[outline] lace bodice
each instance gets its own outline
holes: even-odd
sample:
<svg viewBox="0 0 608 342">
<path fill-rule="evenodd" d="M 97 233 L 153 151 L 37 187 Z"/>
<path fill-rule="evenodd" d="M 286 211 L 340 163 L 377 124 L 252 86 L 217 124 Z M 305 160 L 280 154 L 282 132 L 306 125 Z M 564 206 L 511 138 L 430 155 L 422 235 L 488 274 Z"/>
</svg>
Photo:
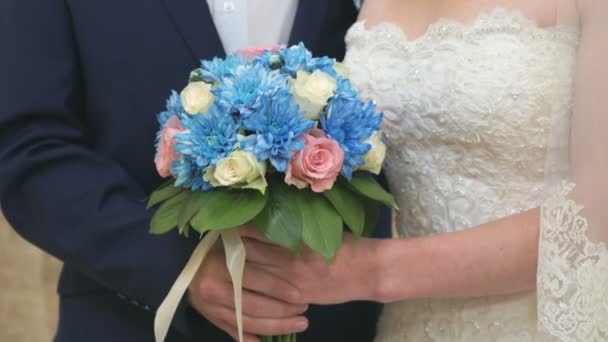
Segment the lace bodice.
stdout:
<svg viewBox="0 0 608 342">
<path fill-rule="evenodd" d="M 348 51 L 345 62 L 350 68 L 352 81 L 365 97 L 375 100 L 385 115 L 385 129 L 389 148 L 386 169 L 391 189 L 399 197 L 403 210 L 398 214 L 397 229 L 403 236 L 418 236 L 464 229 L 537 206 L 544 179 L 546 144 L 552 116 L 566 114 L 571 104 L 572 71 L 561 66 L 573 63 L 577 36 L 574 30 L 566 28 L 542 29 L 520 15 L 498 10 L 494 13 L 481 15 L 471 26 L 444 20 L 434 24 L 424 36 L 411 42 L 398 27 L 386 22 L 368 30 L 362 21 L 354 25 L 347 36 Z"/>
<path fill-rule="evenodd" d="M 575 55 L 579 33 L 572 27 L 541 28 L 520 14 L 499 9 L 491 13 L 481 14 L 471 25 L 445 20 L 434 23 L 423 36 L 411 41 L 399 27 L 387 22 L 367 29 L 364 22 L 355 23 L 346 37 L 348 50 L 345 60 L 352 81 L 364 97 L 375 100 L 385 115 L 384 122 L 388 145 L 386 172 L 391 190 L 395 194 L 402 209 L 395 217 L 395 227 L 399 235 L 405 237 L 429 235 L 466 229 L 539 206 L 543 196 L 546 155 L 549 131 L 555 120 L 564 120 L 571 110 Z M 462 300 L 418 300 L 388 305 L 380 324 L 379 341 L 532 341 L 536 339 L 536 302 L 534 293 L 516 296 Z"/>
</svg>

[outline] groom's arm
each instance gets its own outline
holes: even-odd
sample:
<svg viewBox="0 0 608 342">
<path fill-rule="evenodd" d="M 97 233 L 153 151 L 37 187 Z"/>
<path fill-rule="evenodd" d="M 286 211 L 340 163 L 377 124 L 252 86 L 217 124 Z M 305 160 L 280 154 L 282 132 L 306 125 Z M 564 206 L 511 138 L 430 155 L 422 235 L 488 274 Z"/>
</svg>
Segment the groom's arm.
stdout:
<svg viewBox="0 0 608 342">
<path fill-rule="evenodd" d="M 80 70 L 69 15 L 63 0 L 32 1 L 2 0 L 0 6 L 0 201 L 10 223 L 25 238 L 116 293 L 130 298 L 154 310 L 161 301 L 192 251 L 193 243 L 175 234 L 154 237 L 148 234 L 149 213 L 144 208 L 145 193 L 135 180 L 116 163 L 97 154 L 88 146 L 84 135 L 81 109 L 84 102 Z"/>
</svg>

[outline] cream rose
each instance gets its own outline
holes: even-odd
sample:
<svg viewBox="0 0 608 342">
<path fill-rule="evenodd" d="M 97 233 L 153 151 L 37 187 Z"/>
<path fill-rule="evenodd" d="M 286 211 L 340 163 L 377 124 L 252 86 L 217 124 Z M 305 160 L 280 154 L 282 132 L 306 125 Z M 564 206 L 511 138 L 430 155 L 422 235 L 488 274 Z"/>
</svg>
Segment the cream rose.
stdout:
<svg viewBox="0 0 608 342">
<path fill-rule="evenodd" d="M 189 83 L 180 94 L 183 106 L 186 112 L 193 115 L 206 112 L 213 103 L 215 98 L 211 91 L 211 85 L 201 81 Z"/>
<path fill-rule="evenodd" d="M 364 157 L 365 164 L 359 168 L 359 170 L 368 171 L 378 175 L 381 172 L 382 166 L 386 156 L 386 151 L 387 147 L 382 140 L 383 135 L 381 131 L 377 131 L 373 136 L 368 139 L 365 143 L 369 144 L 372 146 L 371 148 Z"/>
<path fill-rule="evenodd" d="M 324 72 L 317 70 L 310 74 L 304 71 L 298 71 L 295 80 L 290 80 L 291 92 L 294 96 L 295 103 L 299 105 L 301 109 L 305 114 L 305 118 L 312 120 L 318 120 L 320 113 L 334 93 L 337 88 L 337 80 Z"/>
<path fill-rule="evenodd" d="M 267 183 L 265 178 L 266 168 L 266 163 L 258 162 L 254 154 L 246 151 L 234 151 L 231 155 L 226 158 L 220 160 L 215 167 L 208 167 L 203 178 L 214 187 L 221 186 L 235 188 L 254 189 L 264 193 L 267 187 Z"/>
</svg>

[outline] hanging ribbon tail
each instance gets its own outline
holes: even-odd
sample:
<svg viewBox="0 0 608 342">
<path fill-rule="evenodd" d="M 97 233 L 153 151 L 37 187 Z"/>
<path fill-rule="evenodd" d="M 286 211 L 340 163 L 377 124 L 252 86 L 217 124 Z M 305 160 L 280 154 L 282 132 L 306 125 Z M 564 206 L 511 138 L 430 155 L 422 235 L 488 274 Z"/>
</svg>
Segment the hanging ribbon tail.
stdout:
<svg viewBox="0 0 608 342">
<path fill-rule="evenodd" d="M 195 274 L 210 250 L 220 236 L 220 232 L 211 231 L 202 239 L 194 251 L 192 255 L 167 295 L 157 310 L 154 323 L 155 342 L 164 342 L 176 311 Z"/>
<path fill-rule="evenodd" d="M 237 229 L 232 229 L 222 233 L 222 238 L 224 245 L 227 266 L 232 280 L 233 286 L 236 314 L 237 326 L 239 337 L 239 341 L 243 341 L 242 308 L 242 284 L 246 258 L 246 251 Z"/>
</svg>

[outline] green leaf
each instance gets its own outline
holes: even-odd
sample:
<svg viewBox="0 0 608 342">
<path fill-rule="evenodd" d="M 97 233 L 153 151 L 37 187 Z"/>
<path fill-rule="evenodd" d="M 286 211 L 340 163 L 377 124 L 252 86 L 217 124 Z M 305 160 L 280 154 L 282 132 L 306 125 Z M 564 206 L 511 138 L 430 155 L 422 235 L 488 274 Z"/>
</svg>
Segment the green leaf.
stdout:
<svg viewBox="0 0 608 342">
<path fill-rule="evenodd" d="M 380 214 L 380 204 L 373 200 L 367 199 L 363 199 L 363 205 L 365 212 L 365 225 L 362 236 L 366 237 L 370 237 L 373 233 L 377 226 L 379 220 Z"/>
<path fill-rule="evenodd" d="M 385 204 L 393 209 L 398 210 L 399 208 L 394 197 L 389 193 L 385 190 L 382 187 L 372 176 L 365 173 L 355 173 L 349 183 L 351 187 L 361 194 L 369 198 L 374 200 Z"/>
<path fill-rule="evenodd" d="M 150 225 L 150 233 L 157 235 L 164 234 L 177 226 L 178 218 L 181 209 L 188 197 L 189 193 L 184 191 L 166 200 L 153 215 Z"/>
<path fill-rule="evenodd" d="M 277 244 L 297 252 L 299 249 L 302 237 L 302 219 L 300 210 L 297 204 L 297 193 L 299 190 L 290 187 L 282 182 L 270 181 L 268 190 L 269 196 L 268 201 L 263 211 L 258 215 L 254 221 L 257 227 L 268 239 Z"/>
<path fill-rule="evenodd" d="M 179 234 L 183 234 L 185 229 L 187 235 L 187 229 L 189 228 L 188 223 L 189 225 L 189 220 L 191 217 L 187 219 L 185 219 L 187 209 L 189 208 L 189 204 L 192 197 L 193 192 L 188 192 L 184 201 L 184 205 L 181 208 L 178 215 L 177 222 L 177 226 Z"/>
<path fill-rule="evenodd" d="M 182 208 L 178 217 L 178 230 L 186 235 L 187 235 L 190 221 L 199 211 L 205 207 L 211 195 L 210 192 L 199 191 L 189 193 L 189 197 Z"/>
<path fill-rule="evenodd" d="M 268 197 L 267 193 L 265 195 L 256 190 L 240 189 L 241 190 L 218 189 L 214 189 L 209 192 L 209 197 L 204 208 L 197 213 L 190 221 L 193 228 L 201 234 L 210 230 L 220 230 L 232 228 L 242 225 L 252 220 L 261 212 L 265 205 Z"/>
<path fill-rule="evenodd" d="M 325 191 L 323 194 L 331 203 L 341 216 L 346 224 L 356 237 L 361 237 L 364 230 L 365 222 L 365 213 L 362 201 L 364 198 L 360 194 L 355 192 L 345 185 L 339 182 L 336 182 L 331 190 Z"/>
<path fill-rule="evenodd" d="M 175 196 L 180 193 L 188 190 L 180 187 L 174 187 L 174 179 L 165 183 L 152 193 L 148 201 L 147 205 L 147 209 L 148 209 L 170 198 Z"/>
<path fill-rule="evenodd" d="M 343 221 L 340 215 L 327 199 L 322 195 L 313 193 L 309 191 L 298 191 L 297 202 L 302 215 L 303 227 L 303 240 L 310 248 L 318 253 L 328 261 L 332 261 L 342 242 L 343 234 Z"/>
</svg>

